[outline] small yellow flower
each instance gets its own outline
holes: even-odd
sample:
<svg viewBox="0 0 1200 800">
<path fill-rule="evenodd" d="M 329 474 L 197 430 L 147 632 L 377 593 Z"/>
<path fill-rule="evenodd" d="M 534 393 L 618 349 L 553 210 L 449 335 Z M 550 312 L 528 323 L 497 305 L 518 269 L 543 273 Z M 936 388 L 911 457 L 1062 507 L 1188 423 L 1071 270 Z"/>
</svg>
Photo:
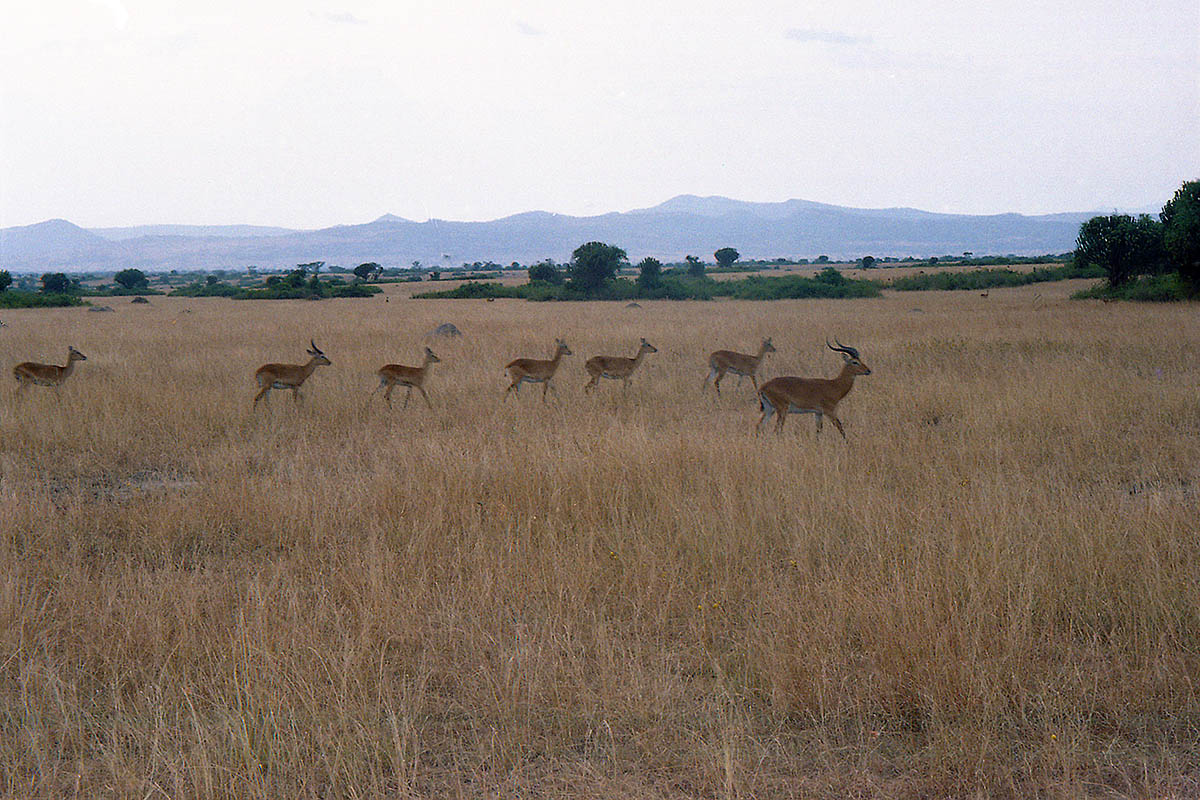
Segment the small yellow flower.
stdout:
<svg viewBox="0 0 1200 800">
<path fill-rule="evenodd" d="M 1057 738 L 1056 734 L 1051 734 L 1050 738 L 1053 740 L 1057 740 Z"/>
</svg>

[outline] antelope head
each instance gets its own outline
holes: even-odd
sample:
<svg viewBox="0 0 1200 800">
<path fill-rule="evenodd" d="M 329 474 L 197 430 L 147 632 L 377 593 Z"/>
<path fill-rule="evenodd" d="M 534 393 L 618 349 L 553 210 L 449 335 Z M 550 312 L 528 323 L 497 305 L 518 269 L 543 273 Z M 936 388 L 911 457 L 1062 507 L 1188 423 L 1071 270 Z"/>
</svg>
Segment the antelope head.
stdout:
<svg viewBox="0 0 1200 800">
<path fill-rule="evenodd" d="M 87 357 L 73 346 L 69 346 L 68 358 L 68 362 L 87 360 Z"/>
<path fill-rule="evenodd" d="M 836 347 L 827 341 L 827 347 L 833 351 L 841 353 L 846 365 L 850 369 L 851 374 L 860 375 L 867 375 L 871 374 L 871 370 L 861 361 L 859 353 L 856 348 L 842 345 L 835 339 Z"/>
<path fill-rule="evenodd" d="M 441 359 L 436 356 L 429 347 L 425 347 L 425 356 L 426 360 L 432 363 L 440 363 Z"/>
<path fill-rule="evenodd" d="M 769 337 L 763 341 L 762 346 L 762 350 L 764 354 L 771 352 L 777 352 L 776 348 L 773 346 L 772 339 Z"/>
<path fill-rule="evenodd" d="M 331 362 L 319 348 L 315 344 L 314 340 L 310 339 L 311 348 L 306 351 L 309 355 L 313 357 L 318 365 L 331 365 Z"/>
<path fill-rule="evenodd" d="M 563 339 L 555 339 L 556 343 L 557 353 L 568 356 L 572 356 L 573 354 Z"/>
<path fill-rule="evenodd" d="M 640 352 L 647 353 L 654 353 L 658 352 L 657 348 L 652 345 L 643 337 L 640 342 Z"/>
</svg>

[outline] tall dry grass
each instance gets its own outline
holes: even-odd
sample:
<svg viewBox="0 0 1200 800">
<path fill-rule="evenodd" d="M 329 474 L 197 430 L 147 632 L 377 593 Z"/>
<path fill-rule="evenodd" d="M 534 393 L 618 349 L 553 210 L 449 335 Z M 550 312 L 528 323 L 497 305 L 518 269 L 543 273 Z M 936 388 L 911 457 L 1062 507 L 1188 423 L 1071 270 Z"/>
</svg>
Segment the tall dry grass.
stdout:
<svg viewBox="0 0 1200 800">
<path fill-rule="evenodd" d="M 1200 793 L 1200 399 L 1200 331 L 1193 307 L 1072 303 L 1061 285 L 1017 290 L 891 295 L 882 300 L 613 304 L 374 300 L 313 303 L 162 299 L 100 315 L 78 309 L 8 312 L 0 343 L 4 375 L 17 360 L 59 360 L 71 343 L 89 356 L 60 392 L 0 393 L 0 789 L 5 796 L 240 797 L 522 796 L 637 797 L 1193 797 Z M 777 345 L 764 374 L 833 375 L 841 362 L 822 347 L 827 335 L 857 346 L 874 374 L 860 379 L 840 409 L 850 441 L 794 415 L 783 436 L 754 437 L 754 392 L 729 380 L 721 399 L 699 393 L 711 349 L 751 349 L 768 334 Z M 460 326 L 463 338 L 429 342 L 440 358 L 426 385 L 434 405 L 390 412 L 373 390 L 382 363 L 418 363 L 427 332 L 444 320 Z M 334 363 L 315 372 L 297 409 L 285 391 L 252 414 L 253 370 L 265 361 L 299 361 L 311 336 Z M 575 350 L 557 377 L 561 398 L 543 404 L 534 385 L 503 404 L 503 365 L 516 356 L 548 357 L 557 335 Z M 641 335 L 655 344 L 626 397 L 612 381 L 585 398 L 583 360 L 594 354 L 631 355 Z"/>
</svg>

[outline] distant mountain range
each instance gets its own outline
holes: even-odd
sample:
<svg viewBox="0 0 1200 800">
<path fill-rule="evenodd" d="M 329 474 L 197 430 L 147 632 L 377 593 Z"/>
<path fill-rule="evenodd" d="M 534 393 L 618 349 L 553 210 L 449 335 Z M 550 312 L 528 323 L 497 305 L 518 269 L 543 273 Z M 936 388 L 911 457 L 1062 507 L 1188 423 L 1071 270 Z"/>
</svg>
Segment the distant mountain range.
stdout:
<svg viewBox="0 0 1200 800">
<path fill-rule="evenodd" d="M 549 258 L 564 262 L 581 243 L 598 240 L 624 248 L 633 262 L 647 256 L 675 262 L 692 253 L 709 261 L 717 248 L 733 246 L 746 258 L 813 258 L 822 254 L 836 260 L 873 256 L 919 257 L 962 253 L 1032 255 L 1073 250 L 1080 223 L 1094 215 L 1094 211 L 1033 216 L 1010 214 L 981 216 L 933 213 L 908 208 L 857 209 L 794 199 L 777 203 L 744 202 L 727 198 L 681 195 L 652 208 L 585 217 L 534 211 L 485 222 L 413 221 L 387 214 L 369 223 L 309 230 L 243 225 L 219 226 L 163 225 L 85 229 L 62 219 L 0 230 L 0 268 L 16 271 L 109 271 L 132 267 L 150 271 L 257 267 L 272 268 L 319 260 L 348 268 L 370 260 L 389 266 L 406 266 L 417 260 L 428 266 L 456 266 L 463 262 L 530 263 Z"/>
</svg>

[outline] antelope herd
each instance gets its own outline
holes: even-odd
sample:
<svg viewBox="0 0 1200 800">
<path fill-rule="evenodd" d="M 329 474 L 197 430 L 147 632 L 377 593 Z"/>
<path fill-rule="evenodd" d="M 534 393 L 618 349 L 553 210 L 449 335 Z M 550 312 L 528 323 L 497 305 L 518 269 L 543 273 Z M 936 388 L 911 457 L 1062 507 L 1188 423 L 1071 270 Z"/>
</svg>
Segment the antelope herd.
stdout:
<svg viewBox="0 0 1200 800">
<path fill-rule="evenodd" d="M 755 356 L 723 349 L 711 353 L 708 360 L 709 372 L 701 388 L 703 392 L 711 380 L 718 395 L 721 379 L 728 373 L 751 378 L 756 390 L 762 415 L 755 430 L 759 432 L 772 416 L 776 416 L 776 431 L 781 432 L 788 413 L 811 413 L 815 415 L 817 434 L 821 431 L 824 417 L 828 416 L 844 439 L 845 431 L 836 411 L 838 403 L 852 390 L 855 376 L 871 374 L 871 370 L 863 363 L 856 348 L 827 342 L 828 349 L 841 354 L 844 363 L 838 375 L 830 379 L 787 376 L 773 378 L 759 387 L 757 377 L 766 354 L 777 351 L 768 337 L 763 340 Z M 301 402 L 300 388 L 318 367 L 332 365 L 330 359 L 310 339 L 309 360 L 303 364 L 267 363 L 253 374 L 259 389 L 253 400 L 253 408 L 274 389 L 290 389 L 295 403 Z M 553 356 L 548 359 L 516 358 L 504 367 L 511 382 L 504 394 L 505 401 L 511 391 L 518 394 L 522 383 L 541 383 L 543 402 L 563 356 L 574 355 L 563 339 L 556 339 Z M 424 387 L 431 365 L 442 361 L 426 346 L 421 366 L 386 364 L 377 371 L 379 383 L 374 392 L 384 389 L 383 399 L 392 407 L 391 394 L 396 386 L 406 387 L 405 408 L 415 388 L 431 409 L 432 405 Z M 594 389 L 601 378 L 621 381 L 626 392 L 631 378 L 647 354 L 659 351 L 643 337 L 634 357 L 597 355 L 590 358 L 583 365 L 590 378 L 584 387 L 585 394 Z M 73 372 L 77 361 L 88 360 L 84 354 L 72 346 L 68 348 L 67 364 L 63 366 L 24 361 L 13 368 L 18 394 L 32 384 L 58 388 Z"/>
</svg>

